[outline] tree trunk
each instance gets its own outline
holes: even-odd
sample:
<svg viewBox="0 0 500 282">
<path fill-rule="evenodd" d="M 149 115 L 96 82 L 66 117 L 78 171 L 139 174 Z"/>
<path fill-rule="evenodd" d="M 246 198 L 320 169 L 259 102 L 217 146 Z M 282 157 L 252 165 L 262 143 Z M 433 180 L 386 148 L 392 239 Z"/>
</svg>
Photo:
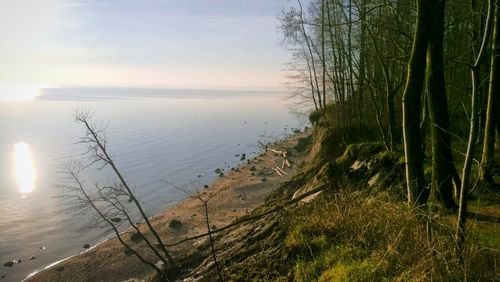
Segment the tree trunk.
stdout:
<svg viewBox="0 0 500 282">
<path fill-rule="evenodd" d="M 322 109 L 323 104 L 322 102 L 319 84 L 317 75 L 318 76 L 315 64 L 315 60 L 311 45 L 312 43 L 309 37 L 305 28 L 305 21 L 303 13 L 303 9 L 300 0 L 297 0 L 298 4 L 300 8 L 300 26 L 302 35 L 306 44 L 307 50 L 310 57 L 310 63 L 311 69 L 310 69 L 312 72 L 317 93 L 317 98 L 319 109 Z"/>
<path fill-rule="evenodd" d="M 498 72 L 498 66 L 500 63 L 500 7 L 500 1 L 497 0 L 495 4 L 495 10 L 492 49 L 491 58 L 488 101 L 487 105 L 485 126 L 484 130 L 483 147 L 481 166 L 481 178 L 486 181 L 492 183 L 492 179 L 491 170 L 493 165 L 495 138 L 495 129 L 500 115 L 497 110 L 500 110 L 500 93 L 499 95 L 500 87 L 500 83 L 496 80 L 500 79 Z"/>
<path fill-rule="evenodd" d="M 423 150 L 421 146 L 420 125 L 421 99 L 425 75 L 426 61 L 426 53 L 428 41 L 428 36 L 430 33 L 430 26 L 431 14 L 429 8 L 433 0 L 417 0 L 417 21 L 411 56 L 408 67 L 407 80 L 403 96 L 403 129 L 404 145 L 406 165 L 406 176 L 408 195 L 408 202 L 410 206 L 425 204 L 429 194 L 425 186 L 425 181 L 423 165 Z"/>
<path fill-rule="evenodd" d="M 386 139 L 383 128 L 380 123 L 378 119 L 377 120 L 379 126 L 382 132 L 382 136 L 384 137 L 383 141 L 386 146 L 387 150 L 393 151 L 394 147 L 394 141 L 395 121 L 394 98 L 395 94 L 392 88 L 392 84 L 389 72 L 380 52 L 374 35 L 367 24 L 363 29 L 366 30 L 371 39 L 377 60 L 381 68 L 383 73 L 385 86 L 386 96 L 386 104 L 388 119 L 388 124 L 389 130 L 387 139 Z M 374 100 L 375 107 L 376 105 L 375 98 Z M 378 112 L 377 115 L 378 118 Z"/>
<path fill-rule="evenodd" d="M 359 59 L 359 73 L 357 81 L 359 86 L 358 87 L 358 97 L 357 101 L 359 114 L 358 115 L 359 118 L 358 123 L 360 130 L 362 127 L 364 117 L 363 110 L 363 103 L 365 87 L 365 58 L 366 54 L 365 45 L 365 41 L 366 37 L 364 25 L 365 25 L 367 13 L 366 10 L 367 0 L 361 0 L 361 7 L 358 8 L 359 10 L 361 22 L 361 29 L 359 37 L 360 44 Z"/>
<path fill-rule="evenodd" d="M 431 10 L 432 16 L 431 28 L 432 32 L 429 37 L 429 41 L 427 53 L 428 87 L 428 99 L 431 124 L 432 148 L 432 176 L 431 189 L 438 202 L 445 208 L 452 211 L 456 206 L 453 197 L 453 185 L 452 176 L 455 169 L 451 149 L 451 140 L 449 132 L 449 117 L 447 96 L 445 90 L 443 54 L 444 22 L 445 0 L 438 1 L 433 1 Z"/>
<path fill-rule="evenodd" d="M 326 106 L 326 65 L 325 46 L 325 11 L 324 13 L 325 7 L 325 2 L 326 1 L 322 0 L 321 5 L 321 49 L 322 71 L 322 90 L 323 110 Z M 325 119 L 326 121 L 326 117 L 324 117 Z"/>
<path fill-rule="evenodd" d="M 466 216 L 468 207 L 467 206 L 467 195 L 470 184 L 470 174 L 475 144 L 477 136 L 478 119 L 478 113 L 477 109 L 478 97 L 479 77 L 478 74 L 481 63 L 483 60 L 489 34 L 491 22 L 491 15 L 492 5 L 494 0 L 489 0 L 488 5 L 488 13 L 485 28 L 479 53 L 471 70 L 472 87 L 471 102 L 471 113 L 469 137 L 468 141 L 466 157 L 465 157 L 462 175 L 462 180 L 460 192 L 458 220 L 456 232 L 456 244 L 460 260 L 463 262 L 463 250 L 465 239 Z M 495 10 L 498 11 L 497 7 Z"/>
</svg>

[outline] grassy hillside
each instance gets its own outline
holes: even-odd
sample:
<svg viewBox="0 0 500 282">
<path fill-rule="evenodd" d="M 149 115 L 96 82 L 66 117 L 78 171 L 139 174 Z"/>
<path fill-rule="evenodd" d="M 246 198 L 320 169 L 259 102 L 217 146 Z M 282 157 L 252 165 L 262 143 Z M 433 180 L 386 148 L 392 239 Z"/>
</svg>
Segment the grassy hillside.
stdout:
<svg viewBox="0 0 500 282">
<path fill-rule="evenodd" d="M 408 208 L 405 198 L 404 159 L 401 151 L 387 152 L 381 143 L 355 143 L 344 148 L 334 139 L 334 135 L 318 125 L 311 136 L 299 143 L 293 154 L 306 153 L 304 161 L 296 175 L 276 192 L 265 204 L 250 215 L 253 219 L 217 234 L 215 245 L 225 279 L 231 281 L 265 280 L 282 281 L 365 281 L 391 280 L 414 281 L 449 281 L 470 280 L 492 281 L 500 278 L 500 237 L 500 196 L 494 193 L 475 193 L 468 221 L 465 261 L 461 264 L 456 253 L 453 239 L 456 223 L 456 215 L 441 214 L 430 205 L 427 209 Z M 207 242 L 199 246 L 196 256 L 206 257 L 189 276 L 202 281 L 213 281 L 216 277 Z"/>
</svg>

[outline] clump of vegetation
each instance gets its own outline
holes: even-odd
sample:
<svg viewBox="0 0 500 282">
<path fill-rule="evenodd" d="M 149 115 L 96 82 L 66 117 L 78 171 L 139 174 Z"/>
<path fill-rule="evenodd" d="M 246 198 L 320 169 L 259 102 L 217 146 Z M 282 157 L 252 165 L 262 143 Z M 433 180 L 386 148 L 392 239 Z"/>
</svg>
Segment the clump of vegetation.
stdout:
<svg viewBox="0 0 500 282">
<path fill-rule="evenodd" d="M 319 110 L 314 110 L 316 111 L 312 111 L 309 115 L 309 119 L 310 123 L 314 125 L 317 124 L 322 117 L 322 112 Z"/>
<path fill-rule="evenodd" d="M 142 238 L 140 234 L 136 232 L 132 233 L 130 236 L 130 240 L 133 242 L 138 243 L 136 242 L 141 242 L 142 240 Z"/>
<path fill-rule="evenodd" d="M 311 135 L 308 135 L 308 136 L 300 138 L 297 143 L 294 147 L 293 149 L 298 152 L 303 152 L 307 149 L 309 148 L 312 143 L 312 139 L 313 140 Z"/>
<path fill-rule="evenodd" d="M 284 244 L 295 259 L 290 273 L 295 281 L 375 281 L 383 279 L 396 280 L 428 280 L 432 279 L 440 281 L 463 280 L 469 277 L 480 280 L 494 280 L 499 274 L 499 270 L 494 267 L 500 257 L 498 250 L 481 248 L 475 239 L 469 239 L 465 253 L 465 270 L 461 265 L 454 252 L 454 241 L 449 239 L 454 233 L 453 221 L 448 217 L 432 215 L 432 219 L 421 211 L 409 208 L 400 201 L 395 201 L 387 194 L 372 195 L 362 191 L 343 190 L 326 196 L 299 210 L 289 218 L 288 231 Z M 432 232 L 428 234 L 425 222 L 430 222 Z"/>
</svg>

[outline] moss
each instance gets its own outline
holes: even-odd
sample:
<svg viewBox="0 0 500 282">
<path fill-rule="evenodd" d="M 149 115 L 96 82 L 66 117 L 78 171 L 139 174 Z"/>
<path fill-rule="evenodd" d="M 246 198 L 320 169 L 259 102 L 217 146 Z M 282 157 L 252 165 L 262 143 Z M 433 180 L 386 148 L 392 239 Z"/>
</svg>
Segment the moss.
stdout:
<svg viewBox="0 0 500 282">
<path fill-rule="evenodd" d="M 383 277 L 377 270 L 377 264 L 373 261 L 369 259 L 359 261 L 354 261 L 350 263 L 341 262 L 337 263 L 334 267 L 327 270 L 322 273 L 318 280 L 319 281 L 384 281 L 386 280 Z"/>
<path fill-rule="evenodd" d="M 425 166 L 424 169 L 424 174 L 426 182 L 426 183 L 430 183 L 432 178 L 432 166 Z"/>
<path fill-rule="evenodd" d="M 355 246 L 350 244 L 336 245 L 327 239 L 325 235 L 316 236 L 309 240 L 304 236 L 300 236 L 296 233 L 293 241 L 294 245 L 308 246 L 313 256 L 298 259 L 294 266 L 294 280 L 299 281 L 369 281 L 383 277 L 383 272 L 378 270 L 378 265 L 375 261 L 368 257 L 368 252 L 360 246 Z"/>
<path fill-rule="evenodd" d="M 319 281 L 323 282 L 332 281 L 349 281 L 349 277 L 348 273 L 350 272 L 350 267 L 343 263 L 337 263 L 333 268 L 329 268 L 329 269 L 322 273 L 318 280 Z"/>
</svg>

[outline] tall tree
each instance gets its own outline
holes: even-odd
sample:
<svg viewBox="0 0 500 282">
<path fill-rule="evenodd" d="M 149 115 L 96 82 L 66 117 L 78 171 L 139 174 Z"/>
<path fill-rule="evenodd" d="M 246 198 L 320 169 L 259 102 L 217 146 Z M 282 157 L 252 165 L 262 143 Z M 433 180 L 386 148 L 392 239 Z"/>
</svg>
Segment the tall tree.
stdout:
<svg viewBox="0 0 500 282">
<path fill-rule="evenodd" d="M 438 202 L 442 204 L 445 208 L 452 210 L 456 207 L 453 197 L 453 178 L 456 172 L 451 149 L 451 140 L 449 132 L 449 117 L 447 96 L 445 90 L 445 83 L 443 53 L 445 0 L 432 1 L 432 6 L 430 10 L 432 19 L 431 28 L 432 32 L 429 36 L 427 55 L 427 78 L 429 111 L 431 124 L 432 148 L 432 177 L 431 188 Z"/>
<path fill-rule="evenodd" d="M 430 26 L 432 15 L 432 0 L 417 0 L 417 21 L 412 50 L 408 67 L 407 79 L 403 96 L 403 130 L 404 146 L 406 165 L 406 176 L 408 195 L 408 201 L 409 205 L 418 205 L 425 204 L 429 194 L 425 186 L 425 181 L 423 165 L 423 150 L 421 142 L 420 126 L 421 100 L 422 93 L 425 76 L 426 62 L 426 53 L 428 41 L 428 37 L 431 31 Z"/>
</svg>

